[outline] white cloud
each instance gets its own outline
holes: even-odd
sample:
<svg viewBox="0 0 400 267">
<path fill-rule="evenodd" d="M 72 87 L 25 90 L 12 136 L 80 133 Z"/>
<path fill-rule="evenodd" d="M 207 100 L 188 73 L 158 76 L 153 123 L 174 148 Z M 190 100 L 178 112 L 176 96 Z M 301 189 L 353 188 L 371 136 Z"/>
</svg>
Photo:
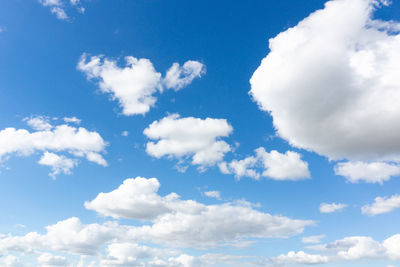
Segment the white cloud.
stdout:
<svg viewBox="0 0 400 267">
<path fill-rule="evenodd" d="M 166 88 L 170 89 L 174 89 L 176 91 L 190 84 L 197 77 L 201 77 L 201 75 L 205 74 L 205 65 L 197 61 L 188 60 L 190 61 L 185 62 L 181 68 L 178 63 L 174 63 L 171 67 L 167 72 L 163 82 Z"/>
<path fill-rule="evenodd" d="M 361 208 L 362 213 L 367 215 L 374 216 L 380 214 L 392 212 L 394 210 L 400 208 L 400 195 L 394 195 L 390 198 L 386 197 L 376 197 L 374 203 L 370 205 L 366 205 Z"/>
<path fill-rule="evenodd" d="M 63 7 L 63 2 L 59 0 L 39 0 L 39 3 L 43 5 L 43 6 L 50 7 L 50 9 L 51 13 L 56 15 L 57 18 L 61 20 L 65 20 L 69 18 L 65 11 Z"/>
<path fill-rule="evenodd" d="M 302 251 L 296 252 L 292 251 L 287 254 L 283 254 L 273 259 L 273 261 L 277 262 L 279 264 L 309 264 L 307 265 L 316 264 L 320 264 L 327 263 L 329 259 L 327 256 L 320 255 L 316 254 L 309 254 Z"/>
<path fill-rule="evenodd" d="M 339 203 L 340 204 L 334 203 L 321 203 L 319 209 L 320 212 L 323 213 L 330 213 L 342 211 L 344 209 L 348 206 L 347 204 L 343 204 Z"/>
<path fill-rule="evenodd" d="M 32 127 L 43 129 L 38 131 L 30 132 L 24 129 L 6 128 L 0 131 L 0 160 L 4 160 L 8 156 L 15 154 L 21 156 L 28 156 L 38 152 L 45 152 L 39 163 L 53 167 L 53 174 L 57 174 L 62 171 L 67 174 L 76 165 L 76 161 L 50 152 L 66 152 L 75 157 L 81 157 L 85 156 L 88 160 L 104 166 L 108 164 L 103 158 L 101 154 L 104 150 L 107 144 L 97 132 L 88 130 L 82 127 L 76 128 L 64 124 L 62 125 L 53 126 L 44 121 L 36 121 L 34 124 L 31 119 L 27 122 L 34 126 Z"/>
<path fill-rule="evenodd" d="M 338 260 L 347 260 L 376 259 L 387 259 L 396 260 L 400 259 L 400 248 L 399 243 L 400 239 L 400 235 L 395 235 L 390 237 L 382 242 L 376 241 L 370 237 L 364 236 L 356 236 L 348 237 L 323 245 L 319 245 L 315 246 L 315 249 L 323 251 L 330 253 L 335 252 Z"/>
<path fill-rule="evenodd" d="M 41 267 L 50 267 L 63 266 L 67 266 L 69 265 L 68 261 L 65 257 L 61 256 L 53 255 L 49 253 L 43 253 L 37 258 L 37 262 L 43 266 Z"/>
<path fill-rule="evenodd" d="M 160 73 L 156 71 L 152 63 L 147 59 L 140 59 L 130 56 L 125 57 L 126 67 L 119 67 L 116 61 L 107 58 L 103 59 L 102 56 L 93 56 L 88 60 L 87 55 L 83 54 L 80 59 L 77 68 L 81 71 L 85 73 L 88 79 L 97 79 L 100 90 L 104 93 L 109 93 L 113 99 L 118 101 L 124 115 L 146 114 L 155 104 L 157 99 L 154 95 L 157 91 L 162 92 L 163 85 Z M 183 77 L 178 76 L 175 87 L 188 85 L 193 80 L 193 76 L 196 72 L 196 68 L 192 69 L 191 65 L 196 65 L 195 61 L 187 61 L 184 66 L 187 64 L 189 70 L 182 72 Z"/>
<path fill-rule="evenodd" d="M 173 194 L 162 197 L 157 194 L 158 189 L 160 185 L 156 178 L 152 178 L 148 179 L 140 177 L 133 179 L 127 179 L 114 191 L 107 193 L 101 193 L 92 201 L 85 202 L 85 207 L 106 216 L 110 216 L 114 218 L 127 218 L 137 220 L 152 220 L 161 215 L 171 211 L 169 204 L 177 199 L 177 195 Z"/>
<path fill-rule="evenodd" d="M 308 163 L 302 160 L 301 161 L 301 156 L 298 152 L 288 151 L 283 154 L 275 150 L 266 153 L 265 148 L 261 147 L 255 150 L 256 156 L 251 156 L 241 160 L 234 160 L 229 163 L 223 162 L 219 164 L 220 171 L 225 174 L 229 174 L 233 173 L 238 178 L 245 176 L 252 178 L 257 179 L 262 175 L 262 176 L 277 180 L 291 180 L 295 181 L 310 178 L 310 173 L 308 169 Z M 262 167 L 263 170 L 261 174 L 258 168 Z"/>
<path fill-rule="evenodd" d="M 363 161 L 400 160 L 400 104 L 400 81 L 398 77 L 400 65 L 400 40 L 398 32 L 400 24 L 396 22 L 386 22 L 372 19 L 372 14 L 379 5 L 389 1 L 365 0 L 333 0 L 326 3 L 324 9 L 315 12 L 295 26 L 281 33 L 269 41 L 270 51 L 251 78 L 251 95 L 261 108 L 271 114 L 278 135 L 288 141 L 293 146 L 314 151 L 333 160 L 346 159 L 353 161 Z"/>
<path fill-rule="evenodd" d="M 75 117 L 65 117 L 63 118 L 64 122 L 68 123 L 72 123 L 79 124 L 81 123 L 81 120 Z"/>
<path fill-rule="evenodd" d="M 226 245 L 230 242 L 244 240 L 250 238 L 262 238 L 287 237 L 302 232 L 305 226 L 312 225 L 313 221 L 296 220 L 281 216 L 275 216 L 255 210 L 251 206 L 238 203 L 226 203 L 218 205 L 205 205 L 192 200 L 181 200 L 177 194 L 171 193 L 164 197 L 157 194 L 159 183 L 157 179 L 153 178 L 149 179 L 139 177 L 134 179 L 128 179 L 117 189 L 108 193 L 101 193 L 93 200 L 85 203 L 86 208 L 94 210 L 103 215 L 118 218 L 125 218 L 151 221 L 152 225 L 144 225 L 130 230 L 130 235 L 135 240 L 151 240 L 157 243 L 169 244 L 181 246 L 214 246 L 218 244 Z"/>
<path fill-rule="evenodd" d="M 129 135 L 129 132 L 125 130 L 126 131 L 122 131 L 121 134 L 121 135 L 125 137 Z"/>
<path fill-rule="evenodd" d="M 44 165 L 52 167 L 52 174 L 51 172 L 50 174 L 53 178 L 61 172 L 67 175 L 72 174 L 71 170 L 78 164 L 77 160 L 71 159 L 64 156 L 60 156 L 56 154 L 49 152 L 46 151 L 41 158 L 38 163 L 42 165 Z"/>
<path fill-rule="evenodd" d="M 26 121 L 28 125 L 29 126 L 33 129 L 39 131 L 48 131 L 52 129 L 54 127 L 49 123 L 49 119 L 48 117 L 40 116 L 34 116 L 36 117 L 24 118 L 24 121 Z"/>
<path fill-rule="evenodd" d="M 220 200 L 221 200 L 221 195 L 219 191 L 207 191 L 203 193 L 205 194 L 204 195 L 208 197 L 213 198 Z"/>
<path fill-rule="evenodd" d="M 146 152 L 153 157 L 160 158 L 164 156 L 174 157 L 182 161 L 184 157 L 192 157 L 191 164 L 203 167 L 215 165 L 216 163 L 221 161 L 226 153 L 231 151 L 231 147 L 224 141 L 220 140 L 221 137 L 226 137 L 232 133 L 232 126 L 224 119 L 217 119 L 209 118 L 203 119 L 191 117 L 182 118 L 177 114 L 173 114 L 151 124 L 142 132 L 150 139 L 159 141 L 155 142 L 148 142 L 146 146 Z"/>
<path fill-rule="evenodd" d="M 5 257 L 4 260 L 1 261 L 1 258 L 0 260 L 0 264 L 1 262 L 7 267 L 19 267 L 23 266 L 19 259 L 15 256 L 13 255 L 9 255 Z"/>
<path fill-rule="evenodd" d="M 260 164 L 260 159 L 257 157 L 249 156 L 251 157 L 246 157 L 245 159 L 239 160 L 234 159 L 229 163 L 225 162 L 221 162 L 218 166 L 220 170 L 223 174 L 234 174 L 236 178 L 240 178 L 244 176 L 256 179 L 259 179 L 260 175 L 260 174 L 257 170 L 253 169 Z"/>
<path fill-rule="evenodd" d="M 106 58 L 104 59 L 100 56 L 92 56 L 87 62 L 87 55 L 83 54 L 78 64 L 78 69 L 86 74 L 88 79 L 99 79 L 99 88 L 104 93 L 110 93 L 113 99 L 118 100 L 119 104 L 122 108 L 122 113 L 125 115 L 144 114 L 148 112 L 151 106 L 155 105 L 156 99 L 153 95 L 159 90 L 160 84 L 161 74 L 155 70 L 149 59 L 139 59 L 129 56 L 125 57 L 126 67 L 119 67 L 115 61 Z"/>
<path fill-rule="evenodd" d="M 303 242 L 301 243 L 310 244 L 316 244 L 321 242 L 321 240 L 326 236 L 324 235 L 315 235 L 317 236 L 313 236 L 303 237 L 301 241 Z"/>
<path fill-rule="evenodd" d="M 392 176 L 400 175 L 400 166 L 398 165 L 381 162 L 374 162 L 368 163 L 362 162 L 356 161 L 358 162 L 343 162 L 336 165 L 334 170 L 336 175 L 340 175 L 346 177 L 347 180 L 352 183 L 357 183 L 363 181 L 369 183 L 378 183 L 382 184 L 384 181 L 388 181 Z"/>
<path fill-rule="evenodd" d="M 75 254 L 86 255 L 95 255 L 103 246 L 107 242 L 109 242 L 114 239 L 125 235 L 126 231 L 123 227 L 119 227 L 116 223 L 109 222 L 101 225 L 99 224 L 92 224 L 84 225 L 78 218 L 74 217 L 46 227 L 47 232 L 44 234 L 40 234 L 36 232 L 31 232 L 23 236 L 15 236 L 9 235 L 3 238 L 0 238 L 0 251 L 15 251 L 27 253 L 37 250 L 50 250 Z"/>
<path fill-rule="evenodd" d="M 61 20 L 65 20 L 69 18 L 65 11 L 63 11 L 65 10 L 59 7 L 53 7 L 50 9 L 51 13 L 55 14 L 57 18 Z"/>
<path fill-rule="evenodd" d="M 60 0 L 39 0 L 40 3 L 44 6 L 62 6 L 62 4 Z"/>
<path fill-rule="evenodd" d="M 137 244 L 125 242 L 126 243 L 113 243 L 107 246 L 107 256 L 102 258 L 100 262 L 102 266 L 151 266 L 149 265 L 143 265 L 143 260 L 154 260 L 154 258 L 161 258 L 166 256 L 170 256 L 179 253 L 171 250 L 163 249 L 153 248 L 146 246 L 141 246 Z"/>
</svg>

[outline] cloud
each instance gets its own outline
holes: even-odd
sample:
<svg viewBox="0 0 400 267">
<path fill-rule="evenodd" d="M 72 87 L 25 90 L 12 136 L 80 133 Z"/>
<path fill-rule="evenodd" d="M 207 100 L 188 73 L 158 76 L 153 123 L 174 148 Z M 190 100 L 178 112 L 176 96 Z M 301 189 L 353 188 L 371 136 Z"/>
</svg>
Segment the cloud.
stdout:
<svg viewBox="0 0 400 267">
<path fill-rule="evenodd" d="M 117 189 L 108 193 L 101 193 L 93 200 L 85 203 L 86 208 L 94 210 L 102 215 L 118 218 L 125 218 L 137 220 L 150 221 L 152 224 L 130 229 L 130 235 L 136 240 L 150 240 L 157 243 L 170 244 L 176 246 L 205 246 L 226 245 L 230 242 L 239 241 L 251 238 L 272 238 L 287 237 L 302 232 L 305 226 L 312 225 L 313 221 L 296 220 L 281 216 L 275 216 L 255 210 L 251 206 L 238 203 L 225 203 L 218 205 L 205 205 L 192 200 L 183 200 L 175 193 L 171 193 L 163 197 L 157 194 L 158 189 L 160 185 L 157 179 L 138 177 L 134 179 L 128 179 Z"/>
<path fill-rule="evenodd" d="M 336 253 L 337 260 L 348 260 L 355 261 L 353 260 L 372 259 L 379 259 L 400 260 L 400 246 L 398 245 L 400 241 L 400 234 L 391 236 L 382 242 L 375 241 L 373 238 L 365 236 L 356 236 L 348 237 L 323 245 L 316 245 L 315 249 L 323 251 L 330 253 Z"/>
<path fill-rule="evenodd" d="M 325 203 L 321 203 L 319 209 L 320 212 L 323 213 L 330 213 L 342 211 L 344 209 L 348 206 L 347 204 Z"/>
<path fill-rule="evenodd" d="M 15 236 L 9 235 L 4 238 L 0 238 L 0 251 L 15 251 L 27 253 L 31 253 L 37 250 L 51 250 L 59 252 L 64 252 L 81 255 L 95 255 L 102 247 L 105 243 L 125 234 L 126 230 L 115 223 L 110 222 L 103 224 L 92 224 L 84 225 L 77 217 L 73 217 L 46 227 L 47 232 L 44 234 L 40 234 L 36 232 L 31 232 L 23 236 Z"/>
<path fill-rule="evenodd" d="M 158 121 L 155 121 L 146 128 L 143 133 L 150 139 L 158 141 L 156 142 L 149 141 L 146 145 L 146 152 L 153 157 L 159 158 L 166 156 L 182 161 L 184 157 L 191 157 L 191 164 L 203 167 L 211 166 L 221 161 L 226 153 L 231 151 L 231 147 L 224 141 L 219 138 L 229 136 L 233 130 L 232 126 L 224 119 L 217 119 L 209 118 L 203 119 L 191 117 L 181 118 L 177 113 L 166 117 Z"/>
<path fill-rule="evenodd" d="M 320 264 L 327 263 L 329 260 L 327 256 L 320 255 L 316 254 L 309 254 L 302 251 L 296 252 L 292 251 L 287 254 L 283 254 L 279 256 L 272 260 L 279 264 L 305 264 L 309 265 L 314 264 Z"/>
<path fill-rule="evenodd" d="M 310 244 L 316 244 L 321 242 L 321 239 L 325 238 L 325 235 L 315 235 L 317 236 L 313 236 L 303 237 L 301 241 L 303 242 L 301 243 Z"/>
<path fill-rule="evenodd" d="M 107 256 L 101 259 L 101 266 L 152 266 L 150 265 L 142 265 L 143 260 L 154 260 L 156 258 L 170 257 L 169 256 L 179 253 L 176 251 L 165 249 L 153 248 L 146 246 L 141 246 L 137 244 L 125 242 L 126 243 L 113 243 L 107 246 Z"/>
<path fill-rule="evenodd" d="M 52 173 L 49 175 L 53 177 L 53 178 L 61 172 L 67 175 L 72 174 L 71 170 L 78 164 L 76 160 L 71 159 L 64 156 L 60 156 L 56 154 L 49 152 L 46 151 L 41 158 L 38 163 L 42 165 L 44 165 L 52 167 Z"/>
<path fill-rule="evenodd" d="M 234 174 L 238 178 L 245 176 L 252 178 L 257 179 L 261 176 L 267 177 L 276 180 L 291 180 L 295 181 L 310 178 L 310 173 L 308 169 L 308 163 L 302 160 L 301 161 L 301 156 L 298 152 L 288 151 L 283 154 L 275 150 L 268 152 L 262 147 L 255 150 L 256 155 L 240 160 L 235 159 L 229 163 L 223 162 L 219 164 L 220 171 L 225 174 Z M 259 170 L 260 166 L 263 169 L 261 174 Z"/>
<path fill-rule="evenodd" d="M 174 63 L 167 72 L 163 82 L 166 88 L 170 89 L 174 89 L 176 91 L 190 84 L 195 78 L 200 77 L 206 72 L 204 64 L 197 61 L 191 61 L 191 60 L 184 63 L 184 64 L 181 68 L 178 63 Z"/>
<path fill-rule="evenodd" d="M 59 7 L 53 7 L 50 9 L 51 13 L 55 14 L 57 18 L 61 20 L 65 20 L 69 18 L 67 14 L 65 13 L 64 9 L 63 9 Z"/>
<path fill-rule="evenodd" d="M 67 20 L 70 18 L 69 17 L 65 10 L 72 7 L 76 9 L 76 11 L 82 14 L 84 13 L 85 9 L 81 4 L 81 0 L 39 0 L 39 3 L 43 6 L 48 7 L 50 8 L 50 12 L 55 15 L 58 19 L 63 20 Z"/>
<path fill-rule="evenodd" d="M 366 205 L 361 208 L 362 213 L 368 215 L 373 216 L 385 213 L 387 213 L 391 212 L 396 209 L 400 208 L 400 195 L 394 195 L 390 198 L 386 197 L 376 197 L 374 203 L 370 205 Z"/>
<path fill-rule="evenodd" d="M 21 267 L 23 266 L 19 259 L 16 256 L 12 255 L 8 255 L 1 261 L 1 257 L 0 259 L 0 263 L 2 262 L 6 267 Z"/>
<path fill-rule="evenodd" d="M 204 195 L 208 197 L 213 198 L 220 200 L 221 200 L 221 195 L 219 191 L 207 191 L 203 193 L 205 194 Z"/>
<path fill-rule="evenodd" d="M 26 121 L 28 125 L 29 126 L 33 129 L 39 131 L 48 131 L 52 129 L 54 127 L 48 122 L 50 121 L 48 117 L 42 116 L 33 116 L 35 117 L 25 118 L 24 117 L 24 121 Z"/>
<path fill-rule="evenodd" d="M 122 131 L 121 133 L 122 134 L 120 135 L 125 137 L 129 135 L 129 132 L 125 130 L 126 131 Z"/>
<path fill-rule="evenodd" d="M 69 264 L 66 258 L 62 256 L 53 255 L 49 253 L 43 253 L 37 258 L 37 262 L 43 267 L 47 267 L 64 266 L 69 266 Z"/>
<path fill-rule="evenodd" d="M 43 5 L 43 6 L 50 7 L 50 9 L 51 13 L 56 15 L 57 18 L 61 20 L 65 20 L 69 18 L 65 11 L 63 7 L 64 5 L 62 1 L 58 0 L 39 0 L 39 3 Z"/>
<path fill-rule="evenodd" d="M 71 159 L 58 155 L 52 152 L 65 152 L 76 157 L 86 157 L 87 160 L 94 162 L 100 165 L 106 166 L 107 164 L 100 153 L 104 151 L 107 144 L 97 132 L 88 130 L 81 127 L 77 128 L 65 124 L 53 126 L 41 118 L 30 118 L 27 123 L 38 129 L 42 129 L 32 132 L 24 129 L 6 128 L 0 131 L 0 160 L 4 160 L 9 156 L 15 154 L 19 156 L 28 156 L 38 152 L 45 152 L 39 162 L 41 164 L 53 167 L 53 175 L 63 172 L 68 175 L 71 169 L 77 165 L 76 160 Z"/>
<path fill-rule="evenodd" d="M 372 19 L 374 11 L 381 5 L 387 5 L 390 1 L 368 0 L 333 0 L 326 3 L 324 8 L 313 13 L 293 27 L 286 30 L 269 40 L 270 51 L 251 78 L 251 89 L 250 94 L 262 110 L 269 112 L 273 119 L 273 123 L 278 135 L 296 147 L 313 151 L 332 160 L 347 159 L 351 161 L 400 161 L 400 104 L 400 81 L 397 77 L 400 66 L 400 23 Z"/>
<path fill-rule="evenodd" d="M 383 182 L 387 181 L 393 176 L 400 175 L 400 166 L 383 162 L 375 162 L 367 163 L 358 161 L 356 162 L 343 162 L 336 165 L 334 170 L 336 175 L 340 175 L 346 177 L 347 180 L 352 183 L 357 183 L 363 181 L 369 183 L 378 183 L 383 184 Z"/>
<path fill-rule="evenodd" d="M 81 120 L 75 117 L 65 117 L 63 118 L 64 122 L 68 123 L 72 123 L 79 124 L 81 123 Z"/>
<path fill-rule="evenodd" d="M 163 85 L 161 77 L 161 73 L 157 72 L 150 60 L 144 58 L 140 59 L 130 56 L 125 57 L 126 65 L 123 67 L 119 67 L 116 61 L 100 56 L 93 56 L 88 59 L 88 54 L 83 54 L 79 60 L 77 68 L 85 74 L 89 80 L 93 79 L 98 81 L 98 85 L 101 92 L 110 94 L 113 100 L 117 100 L 122 109 L 122 113 L 127 116 L 147 113 L 155 104 L 157 99 L 155 93 L 163 91 Z M 193 76 L 198 68 L 192 67 L 197 65 L 196 61 L 189 61 L 184 64 L 185 70 L 178 71 L 179 75 L 175 80 L 174 88 L 182 87 L 188 85 L 195 77 L 200 75 Z"/>
</svg>

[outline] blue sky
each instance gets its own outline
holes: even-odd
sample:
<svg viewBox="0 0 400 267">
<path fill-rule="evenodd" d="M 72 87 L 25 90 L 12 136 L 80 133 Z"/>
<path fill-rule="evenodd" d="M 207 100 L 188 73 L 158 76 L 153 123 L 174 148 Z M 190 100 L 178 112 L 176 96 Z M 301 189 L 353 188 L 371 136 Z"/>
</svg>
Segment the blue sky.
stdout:
<svg viewBox="0 0 400 267">
<path fill-rule="evenodd" d="M 330 266 L 400 266 L 400 192 L 400 139 L 398 135 L 400 115 L 400 64 L 400 2 L 366 0 L 299 1 L 186 1 L 16 0 L 0 2 L 0 211 L 0 266 L 185 266 L 302 266 L 312 264 Z"/>
</svg>

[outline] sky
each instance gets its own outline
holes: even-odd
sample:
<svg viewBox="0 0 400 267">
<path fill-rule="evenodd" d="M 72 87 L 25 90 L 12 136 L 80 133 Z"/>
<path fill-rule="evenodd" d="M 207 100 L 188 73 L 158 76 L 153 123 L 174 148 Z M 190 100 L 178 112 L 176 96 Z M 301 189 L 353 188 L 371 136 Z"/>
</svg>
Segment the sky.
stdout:
<svg viewBox="0 0 400 267">
<path fill-rule="evenodd" d="M 400 79 L 400 2 L 385 0 L 232 1 L 136 0 L 13 0 L 0 3 L 0 266 L 81 267 L 147 266 L 152 267 L 253 266 L 365 266 L 400 267 Z"/>
</svg>

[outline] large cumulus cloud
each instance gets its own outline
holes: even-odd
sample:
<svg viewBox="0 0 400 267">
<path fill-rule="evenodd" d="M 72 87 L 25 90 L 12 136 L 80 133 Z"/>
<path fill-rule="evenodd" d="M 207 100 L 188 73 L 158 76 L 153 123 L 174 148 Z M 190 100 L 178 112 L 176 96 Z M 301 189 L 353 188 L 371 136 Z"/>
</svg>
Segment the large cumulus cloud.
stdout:
<svg viewBox="0 0 400 267">
<path fill-rule="evenodd" d="M 397 22 L 376 20 L 372 16 L 377 8 L 387 5 L 389 1 L 367 0 L 335 0 L 327 2 L 322 10 L 316 11 L 295 26 L 279 34 L 270 40 L 269 45 L 270 51 L 252 77 L 250 94 L 262 110 L 269 112 L 273 118 L 273 123 L 279 136 L 289 141 L 291 145 L 313 151 L 334 160 L 347 159 L 353 161 L 400 161 L 400 81 L 399 77 L 400 71 L 400 26 Z"/>
</svg>

